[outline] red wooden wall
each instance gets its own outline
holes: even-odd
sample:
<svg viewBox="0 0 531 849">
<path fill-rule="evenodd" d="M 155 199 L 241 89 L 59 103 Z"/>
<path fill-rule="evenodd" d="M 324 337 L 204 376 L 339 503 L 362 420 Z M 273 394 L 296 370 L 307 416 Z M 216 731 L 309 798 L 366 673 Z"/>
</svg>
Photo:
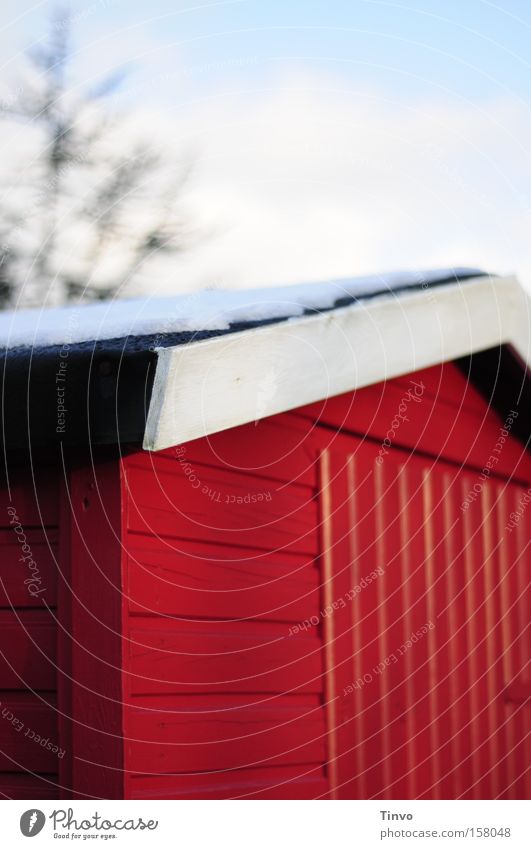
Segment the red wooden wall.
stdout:
<svg viewBox="0 0 531 849">
<path fill-rule="evenodd" d="M 289 637 L 290 626 L 319 612 L 320 601 L 317 468 L 303 441 L 307 427 L 282 419 L 240 429 L 236 441 L 234 432 L 186 446 L 185 452 L 168 451 L 158 455 L 134 454 L 123 460 L 127 593 L 128 608 L 125 623 L 125 744 L 126 794 L 133 797 L 190 796 L 201 798 L 286 795 L 304 798 L 326 793 L 326 712 L 324 707 L 323 648 L 321 631 Z"/>
<path fill-rule="evenodd" d="M 378 447 L 350 439 L 346 445 L 339 441 L 321 457 L 326 509 L 323 521 L 329 527 L 330 547 L 325 550 L 330 599 L 348 598 L 350 588 L 375 572 L 378 576 L 332 617 L 329 637 L 332 647 L 330 702 L 333 710 L 332 733 L 337 757 L 331 785 L 338 798 L 526 798 L 525 772 L 526 764 L 525 742 L 528 719 L 523 702 L 524 691 L 530 692 L 529 681 L 525 682 L 525 567 L 529 562 L 529 526 L 520 525 L 512 535 L 503 530 L 509 514 L 526 489 L 496 479 L 489 482 L 467 512 L 461 513 L 460 504 L 477 481 L 477 473 L 427 458 L 390 453 L 385 464 L 377 464 Z"/>
<path fill-rule="evenodd" d="M 4 798 L 55 798 L 58 794 L 59 775 L 66 753 L 61 748 L 57 702 L 58 677 L 56 666 L 58 638 L 57 618 L 59 509 L 57 471 L 49 465 L 32 469 L 12 468 L 0 491 L 0 794 Z M 30 563 L 38 564 L 38 570 L 29 567 Z M 40 582 L 24 583 L 38 577 Z"/>
<path fill-rule="evenodd" d="M 67 751 L 58 779 L 64 796 L 147 798 L 520 798 L 526 793 L 524 736 L 529 682 L 525 677 L 525 595 L 531 523 L 525 513 L 514 531 L 505 527 L 531 483 L 531 462 L 519 443 L 507 435 L 486 478 L 480 475 L 500 438 L 500 421 L 451 364 L 415 374 L 420 400 L 412 400 L 410 378 L 393 381 L 155 454 L 138 451 L 69 466 L 69 487 L 61 499 L 57 648 L 61 673 L 55 673 L 61 707 L 56 730 Z M 383 456 L 382 444 L 405 397 L 408 408 Z M 57 510 L 45 519 L 48 552 L 56 545 Z M 19 782 L 32 762 L 31 754 L 19 757 Z M 460 508 L 479 481 L 482 486 L 466 510 Z M 55 612 L 39 608 L 38 614 L 48 626 Z M 42 666 L 32 653 L 29 665 L 35 675 Z M 13 788 L 16 771 L 9 763 L 6 769 Z"/>
</svg>

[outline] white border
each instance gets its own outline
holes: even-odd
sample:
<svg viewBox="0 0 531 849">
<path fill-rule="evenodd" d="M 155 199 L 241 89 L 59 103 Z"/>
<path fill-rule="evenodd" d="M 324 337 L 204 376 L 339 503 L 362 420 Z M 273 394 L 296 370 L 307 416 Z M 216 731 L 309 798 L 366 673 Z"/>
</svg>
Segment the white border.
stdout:
<svg viewBox="0 0 531 849">
<path fill-rule="evenodd" d="M 529 849 L 528 801 L 480 800 L 460 801 L 438 800 L 349 800 L 319 804 L 317 800 L 237 800 L 112 800 L 2 801 L 2 823 L 3 845 L 10 847 L 47 847 L 67 845 L 106 847 L 149 847 L 153 849 L 173 849 L 183 847 L 197 849 L 265 849 L 294 846 L 298 849 L 322 849 L 326 847 L 347 847 L 351 849 L 458 849 Z M 33 843 L 20 832 L 19 823 L 21 815 L 36 808 L 46 815 L 46 824 Z M 96 814 L 113 824 L 129 820 L 158 823 L 153 830 L 95 830 L 88 828 Z M 113 835 L 115 839 L 101 840 L 107 834 Z M 84 828 L 79 827 L 84 820 L 88 821 Z M 511 835 L 503 836 L 507 828 Z M 483 837 L 486 828 L 490 834 Z"/>
</svg>

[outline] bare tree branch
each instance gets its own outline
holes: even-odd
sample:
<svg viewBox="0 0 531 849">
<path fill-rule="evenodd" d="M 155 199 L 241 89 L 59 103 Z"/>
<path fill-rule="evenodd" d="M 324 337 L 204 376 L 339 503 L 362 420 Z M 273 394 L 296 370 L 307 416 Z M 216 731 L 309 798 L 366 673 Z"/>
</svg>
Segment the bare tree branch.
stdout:
<svg viewBox="0 0 531 849">
<path fill-rule="evenodd" d="M 55 291 L 55 301 L 111 296 L 158 254 L 185 250 L 187 238 L 183 215 L 177 212 L 191 168 L 169 162 L 150 142 L 129 142 L 123 118 L 106 108 L 106 99 L 122 87 L 129 71 L 118 68 L 85 91 L 73 90 L 70 85 L 71 47 L 71 24 L 68 8 L 58 7 L 51 18 L 48 42 L 27 52 L 27 72 L 15 95 L 1 105 L 0 118 L 24 123 L 28 133 L 39 134 L 39 154 L 34 165 L 29 161 L 10 179 L 6 196 L 17 199 L 18 210 L 0 205 L 0 309 L 19 296 L 26 275 L 30 275 L 26 302 L 42 302 L 48 291 Z M 23 202 L 21 214 L 22 177 L 26 177 L 31 200 Z"/>
</svg>

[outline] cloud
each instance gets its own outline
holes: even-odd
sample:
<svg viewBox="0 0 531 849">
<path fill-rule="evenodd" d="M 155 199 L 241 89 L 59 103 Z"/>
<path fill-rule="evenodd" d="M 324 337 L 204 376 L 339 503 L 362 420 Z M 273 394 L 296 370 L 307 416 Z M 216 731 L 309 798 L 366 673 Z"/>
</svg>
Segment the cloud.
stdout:
<svg viewBox="0 0 531 849">
<path fill-rule="evenodd" d="M 180 59 L 177 72 L 150 76 L 146 69 L 129 99 L 133 109 L 125 137 L 148 135 L 177 166 L 191 149 L 197 163 L 183 208 L 209 236 L 189 253 L 159 260 L 143 284 L 152 295 L 191 290 L 208 285 L 243 287 L 339 277 L 379 271 L 471 264 L 499 272 L 516 271 L 531 289 L 531 246 L 530 233 L 531 161 L 525 145 L 531 131 L 530 109 L 516 99 L 502 98 L 473 103 L 447 98 L 396 102 L 379 89 L 352 85 L 352 78 L 291 64 L 280 67 L 265 81 L 245 84 L 245 68 L 218 90 L 202 95 L 187 77 Z M 8 171 L 18 173 L 15 161 L 22 149 L 5 138 L 3 147 L 11 148 Z"/>
<path fill-rule="evenodd" d="M 182 145 L 196 147 L 197 172 L 188 203 L 218 235 L 171 267 L 163 268 L 156 288 L 162 291 L 195 287 L 216 281 L 229 286 L 244 286 L 351 275 L 371 271 L 443 265 L 478 265 L 494 271 L 517 271 L 531 284 L 530 208 L 531 162 L 525 146 L 531 127 L 530 111 L 516 100 L 498 99 L 480 104 L 445 100 L 401 104 L 388 99 L 381 91 L 349 88 L 342 77 L 286 66 L 262 90 L 226 90 L 190 104 L 176 102 L 173 111 L 150 115 L 150 125 L 171 151 Z"/>
</svg>

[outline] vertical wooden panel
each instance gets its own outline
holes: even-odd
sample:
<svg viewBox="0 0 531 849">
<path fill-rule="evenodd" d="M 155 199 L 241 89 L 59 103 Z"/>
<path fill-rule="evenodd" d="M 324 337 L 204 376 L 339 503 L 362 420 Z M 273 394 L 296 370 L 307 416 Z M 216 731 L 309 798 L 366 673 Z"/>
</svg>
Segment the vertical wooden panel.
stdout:
<svg viewBox="0 0 531 849">
<path fill-rule="evenodd" d="M 335 633 L 335 617 L 328 615 L 323 625 L 325 664 L 325 690 L 327 741 L 327 773 L 329 780 L 330 798 L 337 799 L 338 778 L 337 713 L 338 693 L 336 684 Z M 334 596 L 333 576 L 334 572 L 332 547 L 333 543 L 332 523 L 333 515 L 332 486 L 330 460 L 329 452 L 324 452 L 321 457 L 320 473 L 322 508 L 321 521 L 321 548 L 323 595 L 325 607 L 332 604 Z"/>
<path fill-rule="evenodd" d="M 61 744 L 65 750 L 65 756 L 60 763 L 59 778 L 60 788 L 58 797 L 66 799 L 73 797 L 73 758 L 72 727 L 73 723 L 72 698 L 72 600 L 71 592 L 72 572 L 71 545 L 71 507 L 69 482 L 64 454 L 62 456 L 61 473 L 61 483 L 59 493 L 59 554 L 57 568 L 57 579 L 58 613 L 60 624 L 57 635 L 58 677 L 57 703 L 58 709 L 58 722 Z"/>
<path fill-rule="evenodd" d="M 476 499 L 463 515 L 464 540 L 464 584 L 467 648 L 467 657 L 468 687 L 470 695 L 470 714 L 468 721 L 471 751 L 469 761 L 468 784 L 464 798 L 480 799 L 481 765 L 479 755 L 483 741 L 481 713 L 484 705 L 483 697 L 485 693 L 480 677 L 483 672 L 480 641 L 483 636 L 478 611 L 482 603 L 481 588 L 481 576 L 482 554 L 480 546 L 481 542 L 481 515 L 479 511 L 479 503 Z M 473 477 L 465 477 L 462 483 L 462 495 L 463 501 L 477 482 Z"/>
<path fill-rule="evenodd" d="M 360 754 L 363 765 L 363 783 L 359 789 L 359 798 L 371 798 L 380 794 L 383 783 L 383 760 L 384 754 L 381 732 L 381 703 L 379 697 L 379 683 L 373 671 L 381 660 L 379 638 L 375 619 L 382 592 L 378 585 L 383 575 L 378 575 L 377 579 L 370 582 L 357 593 L 351 607 L 351 617 L 357 620 L 359 662 L 358 688 L 356 692 L 356 716 L 363 721 L 364 735 L 356 734 L 357 744 L 362 750 Z M 364 449 L 361 443 L 356 442 L 356 466 L 357 474 L 356 497 L 357 525 L 353 532 L 357 536 L 358 558 L 358 575 L 357 586 L 361 587 L 362 580 L 384 564 L 380 564 L 376 529 L 377 503 L 376 484 L 374 472 L 375 452 Z"/>
<path fill-rule="evenodd" d="M 438 542 L 435 524 L 436 497 L 434 493 L 434 473 L 432 469 L 425 469 L 423 477 L 425 544 L 425 582 L 427 621 L 435 623 L 437 619 L 437 609 L 435 592 L 436 570 L 436 558 L 435 553 Z M 440 789 L 441 763 L 440 750 L 441 744 L 438 719 L 439 711 L 437 688 L 438 676 L 438 663 L 437 650 L 434 632 L 430 631 L 427 637 L 429 661 L 428 670 L 429 670 L 428 683 L 429 691 L 428 696 L 430 709 L 429 722 L 430 755 L 431 773 L 430 777 L 431 785 L 428 792 L 430 798 L 440 799 Z"/>
<path fill-rule="evenodd" d="M 377 695 L 372 707 L 378 712 L 380 719 L 382 786 L 378 795 L 387 794 L 391 785 L 392 769 L 391 771 L 390 700 L 388 693 L 389 687 L 389 677 L 385 669 L 382 673 L 374 673 L 377 684 Z M 375 550 L 377 563 L 385 563 L 387 576 L 389 565 L 387 559 L 388 555 L 387 518 L 387 494 L 385 490 L 384 475 L 382 467 L 377 463 L 373 471 L 375 483 L 374 489 L 375 505 Z M 379 669 L 378 664 L 384 662 L 389 653 L 389 639 L 387 623 L 387 616 L 389 609 L 385 585 L 383 581 L 377 581 L 377 593 L 376 621 L 378 654 L 378 662 L 373 669 Z"/>
<path fill-rule="evenodd" d="M 487 798 L 498 798 L 505 784 L 502 765 L 502 735 L 500 731 L 503 721 L 502 699 L 503 679 L 500 658 L 502 650 L 500 619 L 501 612 L 499 595 L 498 550 L 504 546 L 504 540 L 496 538 L 496 514 L 495 499 L 497 495 L 496 487 L 491 485 L 483 488 L 481 495 L 481 506 L 483 515 L 482 538 L 484 552 L 483 575 L 483 593 L 485 600 L 486 657 L 486 683 L 488 694 L 488 703 L 486 707 L 485 727 L 488 740 L 488 772 L 483 778 L 484 792 Z"/>
<path fill-rule="evenodd" d="M 527 513 L 522 514 L 515 530 L 517 546 L 516 593 L 517 629 L 518 633 L 515 650 L 518 675 L 515 702 L 515 713 L 519 729 L 519 756 L 517 768 L 521 785 L 522 795 L 515 798 L 531 798 L 531 771 L 529 767 L 531 760 L 531 736 L 529 732 L 529 719 L 531 711 L 531 665 L 529 661 L 529 616 L 531 588 L 528 578 L 531 559 L 531 541 L 530 537 L 531 519 L 529 514 L 531 503 L 526 506 Z M 521 503 L 524 492 L 521 488 L 517 496 L 515 491 L 513 498 L 515 512 L 523 508 Z M 531 494 L 531 487 L 527 492 Z"/>
<path fill-rule="evenodd" d="M 447 533 L 451 537 L 455 529 L 447 529 L 447 519 L 445 513 L 445 505 L 449 500 L 455 502 L 456 493 L 444 471 L 434 462 L 424 473 L 425 492 L 426 570 L 427 622 L 432 624 L 425 637 L 429 660 L 431 754 L 433 791 L 430 795 L 434 798 L 452 798 L 452 739 L 448 733 L 454 708 L 450 697 L 451 678 L 456 674 L 450 660 L 450 647 L 453 636 L 451 617 L 452 600 L 449 591 L 448 574 L 452 572 L 452 563 L 448 559 Z"/>
<path fill-rule="evenodd" d="M 447 564 L 446 573 L 448 636 L 448 714 L 445 718 L 447 727 L 451 733 L 451 768 L 449 798 L 457 799 L 466 793 L 468 785 L 468 775 L 464 765 L 468 756 L 469 736 L 467 725 L 469 714 L 469 681 L 467 669 L 466 615 L 465 596 L 463 586 L 463 531 L 462 514 L 460 508 L 460 476 L 457 469 L 443 472 L 443 487 L 445 494 L 443 505 L 444 521 L 444 551 Z"/>
<path fill-rule="evenodd" d="M 422 478 L 414 464 L 406 463 L 400 465 L 399 496 L 399 506 L 401 542 L 401 577 L 403 616 L 403 640 L 416 630 L 419 605 L 424 608 L 425 591 L 422 566 L 424 555 L 422 487 Z M 429 780 L 429 764 L 421 761 L 418 752 L 423 751 L 422 738 L 427 733 L 423 727 L 424 719 L 418 720 L 427 714 L 421 707 L 426 698 L 418 671 L 426 662 L 423 656 L 414 657 L 409 651 L 404 660 L 405 690 L 404 694 L 405 730 L 407 745 L 405 756 L 405 776 L 407 780 L 407 790 L 403 798 L 417 798 Z M 426 621 L 423 609 L 420 614 L 421 621 Z"/>
<path fill-rule="evenodd" d="M 362 500 L 369 495 L 372 481 L 364 471 L 357 454 L 351 454 L 348 460 L 348 490 L 350 494 L 349 525 L 349 535 L 351 562 L 351 588 L 358 587 L 364 576 L 364 568 L 368 561 L 366 554 L 368 541 L 366 533 L 366 511 Z M 353 692 L 348 696 L 351 707 L 351 726 L 350 730 L 354 755 L 353 764 L 353 778 L 350 798 L 367 798 L 367 749 L 366 742 L 368 735 L 367 718 L 366 713 L 361 707 L 360 699 Z M 357 595 L 351 601 L 352 608 L 349 612 L 352 626 L 352 639 L 351 643 L 352 661 L 351 670 L 352 682 L 362 681 L 365 674 L 362 625 L 363 617 Z"/>
<path fill-rule="evenodd" d="M 72 781 L 74 798 L 123 798 L 123 732 L 122 711 L 123 689 L 122 637 L 123 607 L 121 557 L 121 498 L 118 460 L 111 459 L 98 464 L 94 471 L 89 467 L 73 468 L 70 480 L 71 515 L 70 520 L 70 547 L 72 566 L 72 639 L 71 643 L 72 671 Z"/>
<path fill-rule="evenodd" d="M 58 521 L 57 470 L 47 457 L 43 464 L 35 454 L 33 467 L 30 462 L 9 468 L 9 486 L 4 474 L 0 486 L 0 524 L 5 530 L 0 531 L 0 703 L 5 714 L 0 720 L 0 793 L 7 798 L 56 798 L 58 794 L 59 772 L 68 755 L 58 719 L 56 700 L 58 684 L 58 660 L 56 651 L 58 630 L 57 589 L 57 527 Z M 31 561 L 36 565 L 40 592 L 32 596 L 25 581 L 32 575 L 28 566 Z M 36 735 L 48 740 L 50 748 L 42 747 L 36 740 Z"/>
<path fill-rule="evenodd" d="M 328 732 L 329 738 L 330 772 L 334 798 L 351 798 L 358 793 L 358 753 L 364 744 L 359 736 L 356 696 L 354 686 L 355 674 L 360 662 L 360 647 L 354 640 L 352 610 L 356 603 L 352 591 L 360 567 L 352 547 L 352 523 L 355 513 L 353 505 L 359 483 L 354 480 L 353 456 L 332 451 L 324 451 L 320 461 L 323 497 L 321 518 L 323 530 L 323 572 L 324 608 L 330 612 L 324 619 L 325 628 Z"/>
<path fill-rule="evenodd" d="M 502 635 L 502 647 L 501 662 L 503 681 L 502 703 L 503 723 L 501 730 L 502 745 L 505 751 L 505 783 L 500 792 L 500 798 L 515 798 L 513 794 L 518 792 L 516 776 L 518 764 L 518 728 L 513 716 L 513 706 L 506 698 L 505 690 L 516 677 L 515 648 L 517 637 L 517 622 L 514 613 L 516 594 L 516 572 L 519 565 L 515 562 L 516 552 L 515 537 L 505 529 L 511 509 L 510 504 L 512 493 L 505 485 L 497 485 L 496 536 L 504 542 L 499 549 L 499 560 L 501 577 L 500 584 L 500 620 Z"/>
<path fill-rule="evenodd" d="M 406 785 L 404 763 L 405 746 L 404 697 L 405 657 L 399 655 L 398 651 L 404 640 L 403 629 L 400 517 L 399 483 L 401 471 L 397 463 L 374 463 L 376 510 L 376 562 L 372 565 L 382 570 L 382 574 L 375 582 L 377 589 L 378 609 L 379 663 L 375 677 L 378 681 L 381 722 L 383 788 L 381 794 L 383 798 L 403 798 Z"/>
<path fill-rule="evenodd" d="M 338 798 L 514 798 L 524 790 L 524 709 L 521 693 L 527 692 L 523 679 L 525 614 L 523 561 L 528 543 L 524 522 L 510 536 L 500 528 L 516 505 L 521 488 L 487 479 L 478 487 L 478 476 L 451 465 L 390 451 L 383 464 L 375 464 L 375 445 L 343 436 L 325 456 L 328 528 L 326 547 L 329 554 L 327 573 L 336 600 L 344 589 L 341 577 L 350 563 L 351 585 L 376 567 L 383 566 L 383 576 L 367 586 L 346 611 L 336 611 L 330 633 L 333 640 L 334 692 L 341 707 L 333 721 L 338 768 Z M 341 706 L 341 691 L 350 678 L 343 673 L 350 664 L 352 705 Z M 423 635 L 402 652 L 399 646 L 420 630 Z M 475 486 L 478 494 L 467 510 L 461 506 Z M 350 633 L 350 645 L 341 641 L 346 628 Z M 514 567 L 513 584 L 507 574 Z"/>
</svg>

